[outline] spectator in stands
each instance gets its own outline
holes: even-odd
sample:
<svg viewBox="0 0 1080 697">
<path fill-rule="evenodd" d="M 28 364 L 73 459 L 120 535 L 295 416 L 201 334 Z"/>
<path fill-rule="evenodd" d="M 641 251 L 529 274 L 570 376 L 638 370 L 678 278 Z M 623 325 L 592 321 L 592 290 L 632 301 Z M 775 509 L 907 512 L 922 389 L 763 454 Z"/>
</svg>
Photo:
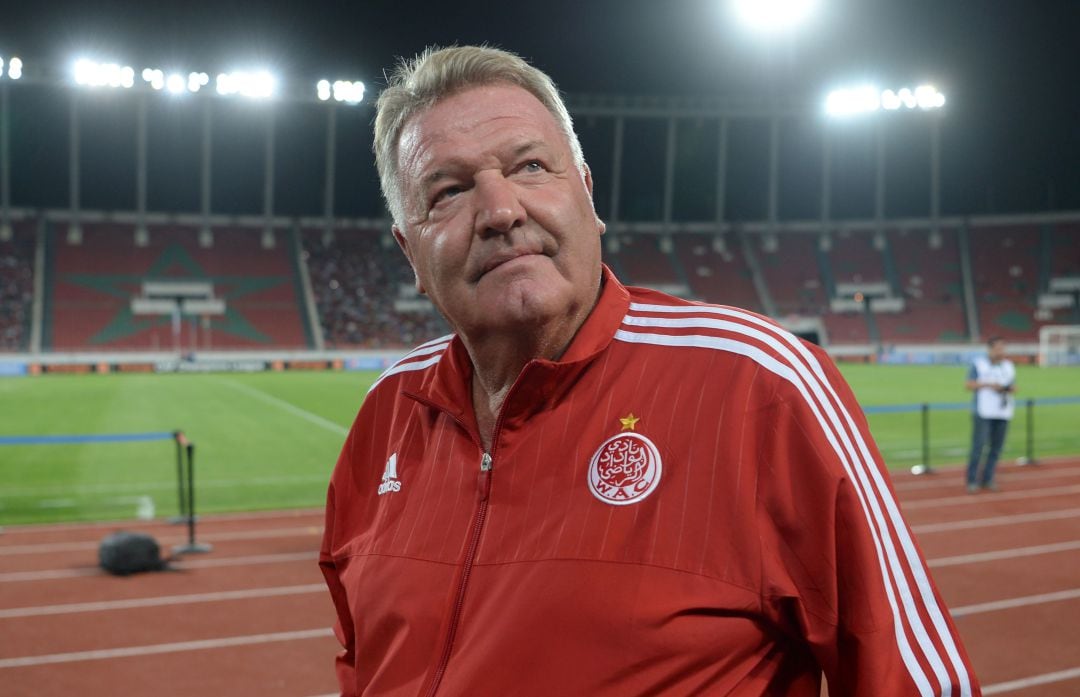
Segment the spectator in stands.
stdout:
<svg viewBox="0 0 1080 697">
<path fill-rule="evenodd" d="M 992 337 L 987 341 L 988 355 L 975 358 L 969 368 L 965 387 L 973 392 L 973 426 L 972 443 L 966 473 L 967 491 L 975 494 L 981 489 L 994 491 L 998 489 L 994 477 L 996 465 L 1004 444 L 1009 422 L 1014 414 L 1015 367 L 1005 356 L 1006 344 L 1002 337 Z M 981 454 L 988 443 L 989 447 L 980 473 Z"/>
<path fill-rule="evenodd" d="M 602 223 L 592 205 L 593 182 L 564 104 L 549 77 L 513 54 L 491 48 L 459 47 L 428 52 L 401 67 L 379 97 L 375 125 L 376 158 L 396 237 L 413 267 L 416 285 L 440 310 L 457 334 L 422 346 L 384 373 L 368 393 L 347 439 L 330 484 L 320 561 L 337 613 L 341 694 L 513 695 L 517 697 L 726 694 L 819 697 L 823 671 L 832 697 L 980 694 L 959 640 L 901 516 L 861 410 L 828 355 L 758 315 L 622 285 L 601 262 Z"/>
</svg>

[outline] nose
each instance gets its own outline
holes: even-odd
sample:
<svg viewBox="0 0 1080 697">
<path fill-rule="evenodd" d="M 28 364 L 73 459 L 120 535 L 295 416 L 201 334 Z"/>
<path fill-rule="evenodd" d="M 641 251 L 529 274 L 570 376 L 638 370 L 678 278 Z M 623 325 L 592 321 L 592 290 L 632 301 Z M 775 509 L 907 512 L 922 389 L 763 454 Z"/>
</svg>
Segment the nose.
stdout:
<svg viewBox="0 0 1080 697">
<path fill-rule="evenodd" d="M 489 171 L 477 176 L 474 184 L 477 204 L 476 219 L 476 233 L 483 236 L 497 234 L 505 234 L 524 223 L 527 214 L 518 196 L 517 187 L 499 171 Z"/>
</svg>

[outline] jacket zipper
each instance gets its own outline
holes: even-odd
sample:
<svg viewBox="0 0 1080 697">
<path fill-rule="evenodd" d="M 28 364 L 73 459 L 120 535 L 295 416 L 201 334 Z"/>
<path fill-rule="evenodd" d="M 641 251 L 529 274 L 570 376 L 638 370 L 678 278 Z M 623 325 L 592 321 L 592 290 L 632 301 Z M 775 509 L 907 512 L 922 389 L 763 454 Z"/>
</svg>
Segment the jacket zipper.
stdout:
<svg viewBox="0 0 1080 697">
<path fill-rule="evenodd" d="M 441 656 L 432 677 L 430 685 L 426 693 L 427 697 L 434 697 L 447 667 L 464 604 L 466 589 L 474 562 L 486 516 L 491 483 L 492 458 L 489 453 L 483 452 L 480 464 L 480 471 L 478 481 L 478 505 L 473 521 L 461 576 Z"/>
</svg>

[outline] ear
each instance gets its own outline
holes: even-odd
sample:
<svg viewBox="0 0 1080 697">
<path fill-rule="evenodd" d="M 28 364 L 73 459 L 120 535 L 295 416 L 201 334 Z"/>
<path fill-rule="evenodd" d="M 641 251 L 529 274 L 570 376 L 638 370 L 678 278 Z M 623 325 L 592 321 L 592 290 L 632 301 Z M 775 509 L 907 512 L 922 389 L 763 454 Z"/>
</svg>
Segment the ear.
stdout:
<svg viewBox="0 0 1080 697">
<path fill-rule="evenodd" d="M 417 290 L 420 294 L 426 294 L 426 290 L 421 283 L 407 237 L 395 223 L 392 227 L 392 233 L 396 241 L 406 257 L 414 273 L 414 283 Z"/>
<path fill-rule="evenodd" d="M 582 164 L 583 179 L 591 201 L 593 201 L 593 193 L 594 187 L 590 169 L 587 164 Z M 606 224 L 594 213 L 594 215 L 600 235 L 603 235 L 606 230 Z M 595 213 L 595 202 L 593 202 L 593 207 Z"/>
</svg>

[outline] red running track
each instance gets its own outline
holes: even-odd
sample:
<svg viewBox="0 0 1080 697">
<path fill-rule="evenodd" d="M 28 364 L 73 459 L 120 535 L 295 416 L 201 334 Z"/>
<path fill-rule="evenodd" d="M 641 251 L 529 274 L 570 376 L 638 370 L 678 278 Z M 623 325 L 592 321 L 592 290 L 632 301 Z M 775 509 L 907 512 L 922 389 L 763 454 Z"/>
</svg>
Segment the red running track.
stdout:
<svg viewBox="0 0 1080 697">
<path fill-rule="evenodd" d="M 138 696 L 311 697 L 335 692 L 332 659 L 338 646 L 330 630 L 334 615 L 315 562 L 323 518 L 319 510 L 205 517 L 199 524 L 199 540 L 214 544 L 212 553 L 187 557 L 174 571 L 123 578 L 110 577 L 96 568 L 97 543 L 119 524 L 9 527 L 0 536 L 0 691 L 5 696 L 78 694 L 85 697 Z M 986 695 L 1061 697 L 1080 695 L 1080 514 L 1080 461 L 1070 460 L 1029 467 L 1002 467 L 1000 493 L 965 494 L 959 470 L 943 470 L 931 476 L 896 475 L 895 485 L 905 511 L 959 628 Z M 184 541 L 183 529 L 163 523 L 138 523 L 137 528 L 153 534 L 165 548 Z"/>
</svg>

